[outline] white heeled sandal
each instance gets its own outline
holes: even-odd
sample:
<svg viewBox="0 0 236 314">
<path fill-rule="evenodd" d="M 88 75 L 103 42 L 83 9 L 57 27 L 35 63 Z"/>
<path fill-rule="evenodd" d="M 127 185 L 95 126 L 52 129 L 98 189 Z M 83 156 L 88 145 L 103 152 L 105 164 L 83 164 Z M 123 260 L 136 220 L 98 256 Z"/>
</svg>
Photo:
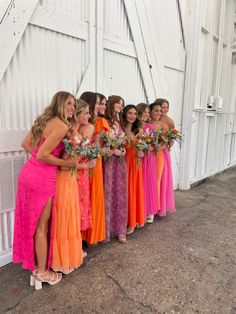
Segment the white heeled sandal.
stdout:
<svg viewBox="0 0 236 314">
<path fill-rule="evenodd" d="M 42 289 L 42 283 L 47 283 L 51 285 L 54 285 L 60 282 L 62 278 L 62 275 L 57 273 L 53 272 L 52 279 L 48 280 L 43 279 L 42 276 L 44 276 L 47 272 L 39 274 L 40 273 L 34 272 L 33 272 L 30 277 L 30 285 L 35 287 L 35 290 L 39 290 Z"/>
</svg>

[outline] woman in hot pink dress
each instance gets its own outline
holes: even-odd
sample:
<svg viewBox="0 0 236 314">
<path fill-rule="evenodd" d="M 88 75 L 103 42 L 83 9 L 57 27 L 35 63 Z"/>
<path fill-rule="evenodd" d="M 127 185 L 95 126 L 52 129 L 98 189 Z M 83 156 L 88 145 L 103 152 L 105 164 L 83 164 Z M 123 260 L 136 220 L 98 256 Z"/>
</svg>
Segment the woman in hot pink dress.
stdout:
<svg viewBox="0 0 236 314">
<path fill-rule="evenodd" d="M 158 206 L 157 183 L 157 175 L 156 158 L 153 147 L 149 145 L 149 153 L 145 152 L 144 156 L 142 159 L 143 177 L 144 191 L 145 215 L 147 223 L 153 223 L 154 215 L 157 214 Z M 142 126 L 145 133 L 150 133 L 156 129 L 152 124 L 148 123 L 149 117 L 150 116 L 149 111 L 149 106 L 142 103 L 137 105 L 138 114 L 139 118 L 142 122 Z"/>
<path fill-rule="evenodd" d="M 31 278 L 31 285 L 35 285 L 36 290 L 42 288 L 42 282 L 46 282 L 53 286 L 61 280 L 61 275 L 48 270 L 51 265 L 51 243 L 53 220 L 51 216 L 51 210 L 56 187 L 56 175 L 58 166 L 74 167 L 78 163 L 77 159 L 69 160 L 64 160 L 59 158 L 60 153 L 64 148 L 62 141 L 68 130 L 67 119 L 73 117 L 75 108 L 75 98 L 67 92 L 58 92 L 54 96 L 49 106 L 45 108 L 44 112 L 35 120 L 30 132 L 22 143 L 24 149 L 32 154 L 31 158 L 26 162 L 18 176 L 18 184 L 16 202 L 13 253 L 13 262 L 17 263 L 22 262 L 22 267 L 33 271 Z"/>
</svg>

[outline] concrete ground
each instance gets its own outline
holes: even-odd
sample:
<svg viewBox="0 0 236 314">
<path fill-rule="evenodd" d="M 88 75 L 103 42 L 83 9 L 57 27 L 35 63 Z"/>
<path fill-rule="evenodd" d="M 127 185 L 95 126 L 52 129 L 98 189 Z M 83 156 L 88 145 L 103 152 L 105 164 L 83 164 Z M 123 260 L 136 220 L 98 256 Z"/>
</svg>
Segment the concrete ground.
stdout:
<svg viewBox="0 0 236 314">
<path fill-rule="evenodd" d="M 0 313 L 123 313 L 207 313 L 232 314 L 236 313 L 236 167 L 215 178 L 187 192 L 176 191 L 176 202 L 177 212 L 161 219 L 156 219 L 152 225 L 148 225 L 131 235 L 127 244 L 123 245 L 115 241 L 88 249 L 88 258 L 80 269 L 64 277 L 62 282 L 55 286 L 44 285 L 43 290 L 35 291 L 29 284 L 29 273 L 21 269 L 19 265 L 10 264 L 0 269 Z"/>
</svg>

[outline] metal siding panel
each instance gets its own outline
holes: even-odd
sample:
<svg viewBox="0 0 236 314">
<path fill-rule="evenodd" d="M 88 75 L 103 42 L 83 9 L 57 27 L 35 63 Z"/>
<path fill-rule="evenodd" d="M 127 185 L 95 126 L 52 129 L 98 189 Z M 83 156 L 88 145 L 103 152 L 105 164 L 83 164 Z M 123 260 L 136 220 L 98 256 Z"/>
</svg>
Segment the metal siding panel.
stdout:
<svg viewBox="0 0 236 314">
<path fill-rule="evenodd" d="M 132 36 L 131 34 L 129 25 L 123 2 L 122 0 L 104 0 L 104 32 L 114 36 L 117 37 L 128 40 L 132 40 Z"/>
<path fill-rule="evenodd" d="M 0 212 L 0 265 L 1 263 L 1 256 L 3 256 L 3 263 L 7 255 L 8 256 L 7 250 L 12 247 L 13 239 L 14 218 L 15 196 L 16 191 L 17 179 L 19 172 L 23 165 L 26 159 L 26 154 L 23 152 L 0 153 L 0 156 Z M 9 261 L 9 257 L 7 257 L 7 261 Z"/>
<path fill-rule="evenodd" d="M 86 17 L 87 7 L 89 5 L 89 1 L 83 0 L 56 0 L 58 1 L 50 0 L 41 0 L 39 1 L 40 5 L 45 6 L 49 8 L 62 13 L 70 16 L 75 17 L 81 20 L 86 20 L 87 16 Z"/>
<path fill-rule="evenodd" d="M 8 68 L 4 77 L 0 84 L 1 127 L 2 130 L 16 130 L 29 129 L 35 118 L 49 102 L 53 94 L 59 90 L 65 90 L 70 92 L 76 94 L 78 88 L 86 68 L 85 51 L 85 41 L 34 26 L 28 25 L 25 33 Z"/>
<path fill-rule="evenodd" d="M 107 87 L 107 93 L 111 95 L 111 94 L 115 94 L 119 95 L 124 98 L 126 104 L 130 103 L 135 104 L 140 103 L 138 102 L 146 101 L 146 97 L 140 72 L 138 64 L 136 59 L 134 58 L 106 50 L 104 50 L 104 72 L 105 84 Z M 128 76 L 126 75 L 128 72 Z"/>
<path fill-rule="evenodd" d="M 179 56 L 179 52 L 183 51 L 183 46 L 181 29 L 177 3 L 176 1 L 168 0 L 145 0 L 146 6 L 148 6 L 150 11 L 152 9 L 154 19 L 156 23 L 156 32 L 158 32 L 161 42 L 161 47 L 155 47 L 156 49 L 160 49 L 164 53 Z M 153 44 L 155 45 L 155 41 Z"/>
</svg>

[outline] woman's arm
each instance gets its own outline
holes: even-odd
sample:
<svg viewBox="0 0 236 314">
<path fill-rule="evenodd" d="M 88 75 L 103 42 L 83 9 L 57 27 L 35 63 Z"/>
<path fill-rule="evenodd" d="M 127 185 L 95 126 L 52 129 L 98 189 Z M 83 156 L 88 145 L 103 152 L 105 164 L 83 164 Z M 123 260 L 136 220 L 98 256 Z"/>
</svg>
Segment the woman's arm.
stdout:
<svg viewBox="0 0 236 314">
<path fill-rule="evenodd" d="M 37 154 L 37 159 L 46 163 L 59 166 L 73 167 L 77 165 L 78 161 L 76 157 L 75 159 L 64 160 L 56 157 L 51 154 L 53 150 L 57 147 L 62 140 L 66 134 L 68 130 L 68 127 L 63 122 L 58 119 L 56 119 L 53 121 L 48 122 L 48 129 L 50 129 L 51 130 L 46 137 L 45 141 L 43 143 L 40 147 Z"/>
<path fill-rule="evenodd" d="M 88 124 L 86 125 L 85 125 L 81 127 L 79 132 L 83 138 L 88 138 L 90 140 L 92 137 L 94 133 L 94 126 L 92 124 Z"/>
<path fill-rule="evenodd" d="M 33 133 L 29 132 L 22 142 L 21 145 L 22 148 L 28 153 L 32 154 L 34 147 L 32 143 L 32 134 Z"/>
</svg>

